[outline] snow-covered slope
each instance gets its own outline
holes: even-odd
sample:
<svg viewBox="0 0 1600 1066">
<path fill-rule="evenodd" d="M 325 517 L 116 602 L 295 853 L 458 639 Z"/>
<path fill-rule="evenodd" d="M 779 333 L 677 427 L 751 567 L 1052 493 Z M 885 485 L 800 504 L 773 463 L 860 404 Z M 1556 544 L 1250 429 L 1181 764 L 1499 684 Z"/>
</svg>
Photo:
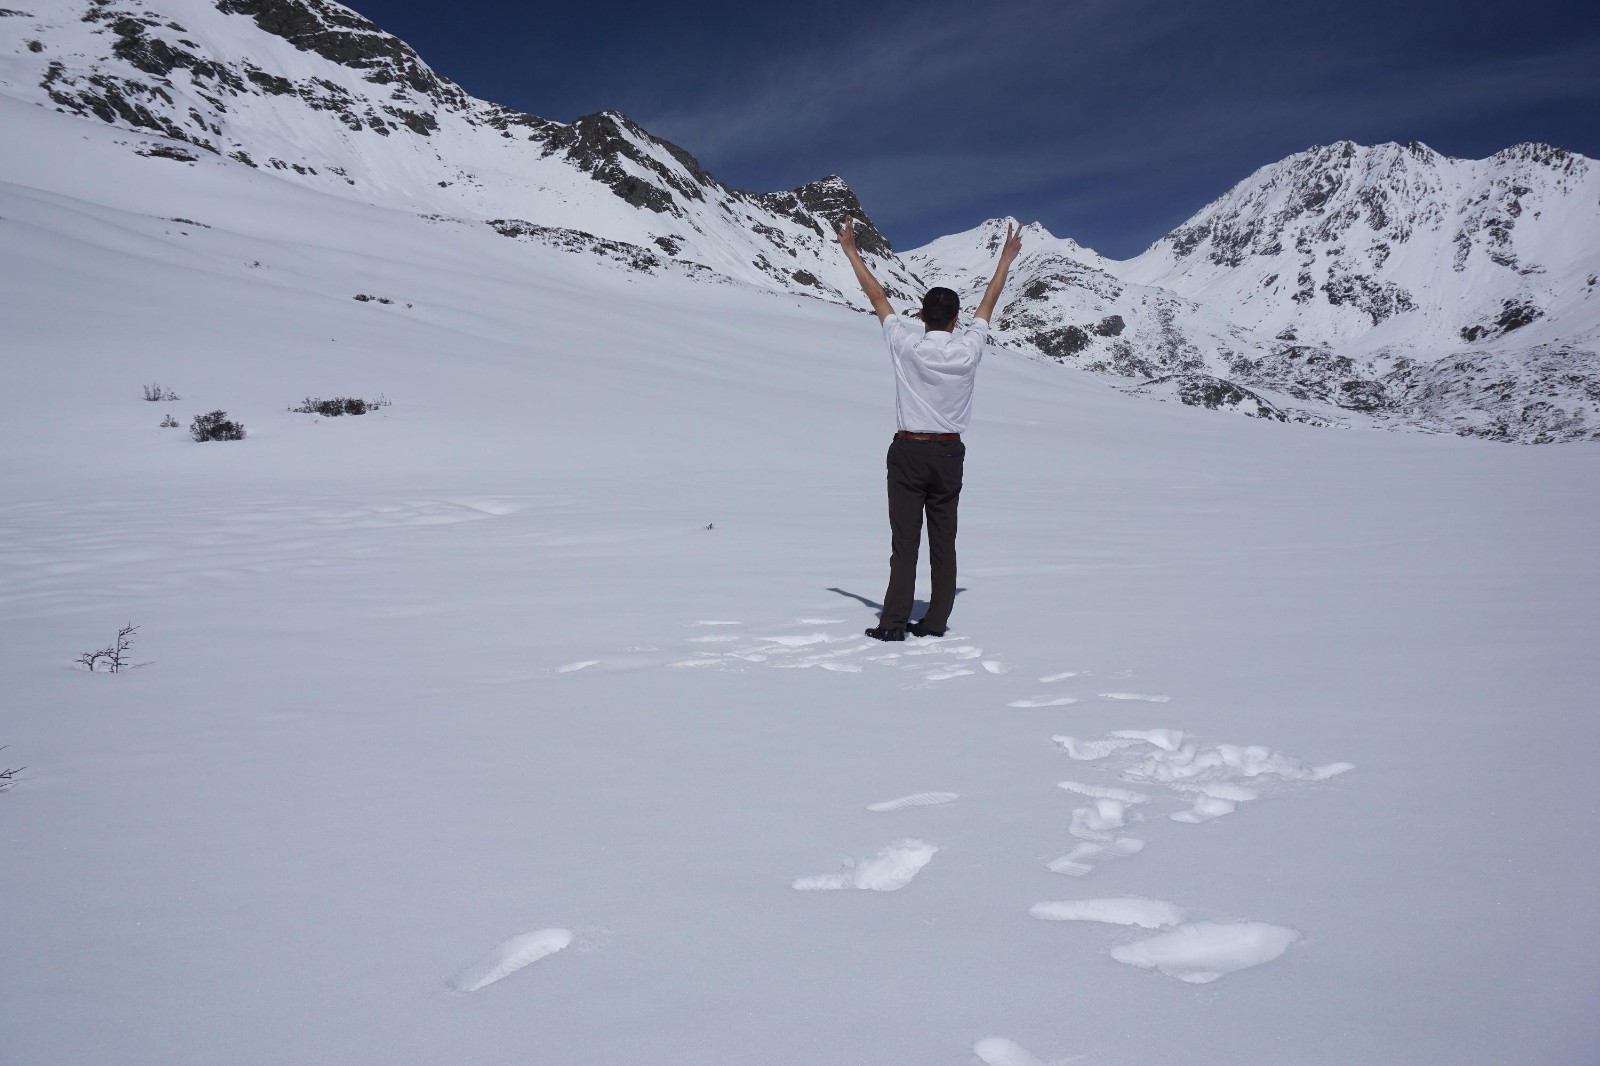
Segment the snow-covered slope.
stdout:
<svg viewBox="0 0 1600 1066">
<path fill-rule="evenodd" d="M 1544 145 L 1522 144 L 1480 161 L 1445 158 L 1422 145 L 1361 147 L 1344 141 L 1262 168 L 1135 259 L 1117 264 L 1030 226 L 1018 270 L 1019 290 L 998 324 L 1002 338 L 1078 366 L 1135 379 L 1134 391 L 1167 391 L 1188 402 L 1298 420 L 1350 422 L 1364 416 L 1516 442 L 1600 438 L 1600 168 L 1582 156 Z M 982 288 L 983 262 L 1008 220 L 992 220 L 975 230 L 905 253 L 905 260 L 928 277 L 951 275 L 969 295 Z"/>
<path fill-rule="evenodd" d="M 1595 814 L 1583 791 L 1600 759 L 1597 448 L 1510 448 L 1422 434 L 1330 433 L 1141 402 L 1042 359 L 996 349 L 983 363 L 970 439 L 954 632 L 889 648 L 865 638 L 888 554 L 880 459 L 893 427 L 893 387 L 873 321 L 834 303 L 661 273 L 423 216 L 271 169 L 138 157 L 117 127 L 0 97 L 0 223 L 0 769 L 27 767 L 0 796 L 0 1059 L 7 1066 L 813 1065 L 1000 1066 L 1078 1059 L 1101 1066 L 1589 1063 L 1600 1038 L 1593 1001 L 1600 936 L 1580 890 L 1600 877 Z M 137 624 L 133 671 L 88 673 L 72 664 Z M 288 411 L 306 396 L 388 397 L 380 412 L 338 419 Z M 195 444 L 183 427 L 215 408 L 246 425 L 244 441 Z M 146 403 L 153 382 L 183 398 Z"/>
<path fill-rule="evenodd" d="M 40 0 L 0 18 L 0 93 L 127 128 L 129 149 L 180 166 L 248 165 L 339 196 L 492 228 L 508 238 L 537 241 L 626 261 L 636 270 L 709 273 L 766 288 L 859 302 L 859 293 L 832 243 L 834 229 L 847 213 L 862 219 L 861 245 L 898 299 L 917 290 L 844 181 L 832 176 L 785 193 L 748 193 L 723 186 L 682 149 L 654 137 L 620 114 L 607 112 L 560 124 L 477 100 L 431 70 L 409 46 L 338 3 L 302 0 Z"/>
<path fill-rule="evenodd" d="M 1529 346 L 1591 333 L 1600 327 L 1600 298 L 1590 298 L 1600 266 L 1600 170 L 1584 157 L 1545 145 L 1520 144 L 1485 160 L 1451 159 L 1419 144 L 1364 147 L 1345 142 L 1299 154 L 1261 169 L 1125 266 L 1123 276 L 1226 307 L 1239 324 L 1275 334 L 1306 334 L 1362 354 L 1393 348 L 1483 345 L 1514 332 Z"/>
</svg>

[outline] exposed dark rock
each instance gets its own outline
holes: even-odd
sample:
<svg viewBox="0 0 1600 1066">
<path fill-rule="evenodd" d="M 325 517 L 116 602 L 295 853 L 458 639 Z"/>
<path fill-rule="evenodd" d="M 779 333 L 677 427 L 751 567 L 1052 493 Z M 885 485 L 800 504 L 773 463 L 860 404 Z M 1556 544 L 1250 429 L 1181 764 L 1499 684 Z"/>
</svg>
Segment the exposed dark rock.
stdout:
<svg viewBox="0 0 1600 1066">
<path fill-rule="evenodd" d="M 199 157 L 175 146 L 158 144 L 147 146 L 136 151 L 138 155 L 155 158 L 164 158 L 184 162 L 195 162 Z"/>
<path fill-rule="evenodd" d="M 513 128 L 529 131 L 529 139 L 536 139 L 538 135 L 556 126 L 556 124 L 542 118 L 513 110 L 500 105 L 491 105 L 484 120 L 485 124 L 493 128 L 509 134 Z"/>
<path fill-rule="evenodd" d="M 1366 313 L 1376 325 L 1399 313 L 1414 310 L 1416 306 L 1409 292 L 1392 282 L 1378 280 L 1366 275 L 1351 273 L 1331 274 L 1322 287 L 1329 303 L 1336 306 L 1348 303 Z"/>
<path fill-rule="evenodd" d="M 1094 328 L 1094 332 L 1102 337 L 1113 337 L 1120 336 L 1124 331 L 1126 324 L 1122 316 L 1113 314 L 1106 317 Z"/>
<path fill-rule="evenodd" d="M 1245 415 L 1282 422 L 1290 421 L 1286 413 L 1253 391 L 1228 380 L 1201 373 L 1187 373 L 1156 377 L 1124 390 L 1137 395 L 1169 395 L 1187 405 L 1216 410 L 1221 409 L 1232 410 Z"/>
<path fill-rule="evenodd" d="M 1063 328 L 1035 333 L 1027 338 L 1039 351 L 1053 358 L 1062 359 L 1075 355 L 1087 348 L 1092 341 L 1088 332 L 1078 326 L 1072 325 Z"/>
<path fill-rule="evenodd" d="M 1521 328 L 1544 316 L 1544 311 L 1529 301 L 1505 300 L 1498 316 L 1490 322 L 1470 325 L 1460 329 L 1459 334 L 1462 339 L 1470 343 L 1508 333 Z"/>
<path fill-rule="evenodd" d="M 1509 332 L 1527 325 L 1543 316 L 1544 312 L 1531 303 L 1508 300 L 1503 303 L 1502 313 L 1495 319 L 1495 324 L 1504 332 Z"/>
<path fill-rule="evenodd" d="M 1370 380 L 1354 380 L 1341 383 L 1334 400 L 1339 406 L 1347 409 L 1368 412 L 1378 411 L 1386 407 L 1388 403 L 1387 392 L 1381 382 Z"/>
<path fill-rule="evenodd" d="M 245 76 L 259 91 L 272 95 L 286 96 L 296 93 L 294 85 L 289 79 L 266 72 L 249 64 L 245 64 Z"/>
<path fill-rule="evenodd" d="M 486 223 L 498 233 L 510 238 L 534 241 L 567 251 L 591 253 L 624 265 L 633 270 L 654 274 L 669 265 L 656 254 L 640 246 L 604 238 L 582 231 L 559 227 L 549 227 L 518 219 L 495 219 Z M 679 270 L 685 269 L 696 275 L 705 276 L 714 272 L 698 263 L 675 260 L 671 264 Z"/>
<path fill-rule="evenodd" d="M 890 243 L 877 228 L 848 184 L 836 174 L 788 191 L 750 194 L 749 198 L 761 207 L 785 216 L 803 225 L 825 240 L 832 240 L 847 216 L 855 218 L 854 233 L 858 248 L 866 255 L 887 256 L 892 254 Z"/>
<path fill-rule="evenodd" d="M 284 39 L 300 50 L 314 53 L 346 67 L 364 71 L 368 80 L 378 84 L 402 83 L 439 104 L 461 107 L 467 101 L 464 93 L 454 85 L 437 77 L 408 45 L 346 8 L 328 5 L 316 0 L 215 0 L 219 11 L 250 16 L 260 29 Z"/>
<path fill-rule="evenodd" d="M 679 214 L 673 194 L 704 202 L 706 188 L 718 185 L 685 150 L 649 134 L 625 117 L 609 111 L 581 117 L 568 126 L 551 128 L 545 141 L 546 152 L 563 152 L 568 160 L 612 189 L 614 193 L 632 205 L 660 213 Z M 687 171 L 687 178 L 639 147 L 639 141 L 662 148 Z M 623 158 L 653 175 L 656 181 L 648 181 L 628 172 L 620 162 Z"/>
</svg>

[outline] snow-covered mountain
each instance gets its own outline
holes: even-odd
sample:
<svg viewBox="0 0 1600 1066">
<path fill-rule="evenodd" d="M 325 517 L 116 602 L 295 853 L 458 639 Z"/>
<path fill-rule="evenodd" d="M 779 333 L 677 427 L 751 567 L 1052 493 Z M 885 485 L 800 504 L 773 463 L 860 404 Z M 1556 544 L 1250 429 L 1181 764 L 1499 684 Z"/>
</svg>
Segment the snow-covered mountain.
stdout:
<svg viewBox="0 0 1600 1066">
<path fill-rule="evenodd" d="M 1133 260 L 1112 262 L 1030 226 L 1018 272 L 1019 287 L 998 325 L 1004 339 L 1084 368 L 1133 378 L 1132 390 L 1165 391 L 1203 406 L 1242 406 L 1249 413 L 1316 421 L 1347 421 L 1364 413 L 1447 431 L 1525 442 L 1600 437 L 1600 171 L 1585 157 L 1545 145 L 1521 144 L 1480 161 L 1447 158 L 1419 144 L 1363 147 L 1346 142 L 1301 153 L 1261 169 Z M 968 294 L 980 288 L 1006 219 L 904 254 L 928 279 L 948 278 Z"/>
<path fill-rule="evenodd" d="M 646 132 L 621 114 L 604 111 L 564 125 L 476 99 L 430 69 L 411 47 L 340 4 L 310 0 L 39 0 L 26 10 L 0 12 L 0 92 L 72 114 L 91 116 L 130 130 L 129 149 L 186 166 L 252 166 L 327 192 L 437 217 L 442 224 L 489 225 L 508 238 L 537 241 L 612 258 L 635 270 L 701 273 L 773 289 L 839 300 L 856 287 L 833 243 L 833 230 L 847 213 L 860 219 L 860 243 L 895 298 L 910 299 L 916 288 L 845 182 L 832 176 L 786 192 L 753 193 L 730 189 L 706 172 L 688 152 Z"/>
<path fill-rule="evenodd" d="M 996 327 L 997 340 L 1102 376 L 1126 391 L 1269 418 L 1326 424 L 1410 426 L 1523 442 L 1600 438 L 1600 175 L 1589 159 L 1546 145 L 1520 145 L 1481 161 L 1450 159 L 1421 146 L 1339 144 L 1302 153 L 1261 169 L 1135 259 L 1116 263 L 1033 224 Z M 439 226 L 491 229 L 503 237 L 600 257 L 632 272 L 682 275 L 865 306 L 832 234 L 847 213 L 860 220 L 860 243 L 892 298 L 910 308 L 926 284 L 948 284 L 975 301 L 1008 220 L 999 219 L 897 256 L 844 180 L 833 175 L 789 191 L 754 193 L 726 187 L 685 151 L 612 111 L 558 123 L 476 99 L 434 72 L 412 48 L 347 8 L 322 0 L 39 0 L 26 10 L 0 9 L 0 94 L 127 130 L 126 150 L 174 167 L 247 167 L 321 192 L 423 216 Z"/>
</svg>

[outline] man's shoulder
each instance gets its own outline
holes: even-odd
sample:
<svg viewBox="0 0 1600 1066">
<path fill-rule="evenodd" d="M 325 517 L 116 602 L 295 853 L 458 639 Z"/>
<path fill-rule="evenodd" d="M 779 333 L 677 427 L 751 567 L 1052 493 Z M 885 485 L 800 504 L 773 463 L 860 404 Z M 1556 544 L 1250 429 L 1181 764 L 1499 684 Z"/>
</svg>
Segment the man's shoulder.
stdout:
<svg viewBox="0 0 1600 1066">
<path fill-rule="evenodd" d="M 920 333 L 916 336 L 899 314 L 893 314 L 882 321 L 883 334 L 892 351 L 897 353 L 912 350 L 921 339 Z"/>
</svg>

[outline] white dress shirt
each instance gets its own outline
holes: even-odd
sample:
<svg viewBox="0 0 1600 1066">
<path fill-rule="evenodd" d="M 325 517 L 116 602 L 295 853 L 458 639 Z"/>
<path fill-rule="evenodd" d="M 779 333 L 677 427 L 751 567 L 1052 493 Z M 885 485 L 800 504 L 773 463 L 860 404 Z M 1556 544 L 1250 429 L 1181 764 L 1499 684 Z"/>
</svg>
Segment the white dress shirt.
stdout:
<svg viewBox="0 0 1600 1066">
<path fill-rule="evenodd" d="M 908 325 L 898 313 L 883 320 L 884 335 L 889 347 L 895 375 L 897 423 L 900 430 L 928 433 L 963 433 L 970 422 L 973 387 L 988 332 L 988 321 L 975 318 L 957 332 L 930 331 Z"/>
</svg>

